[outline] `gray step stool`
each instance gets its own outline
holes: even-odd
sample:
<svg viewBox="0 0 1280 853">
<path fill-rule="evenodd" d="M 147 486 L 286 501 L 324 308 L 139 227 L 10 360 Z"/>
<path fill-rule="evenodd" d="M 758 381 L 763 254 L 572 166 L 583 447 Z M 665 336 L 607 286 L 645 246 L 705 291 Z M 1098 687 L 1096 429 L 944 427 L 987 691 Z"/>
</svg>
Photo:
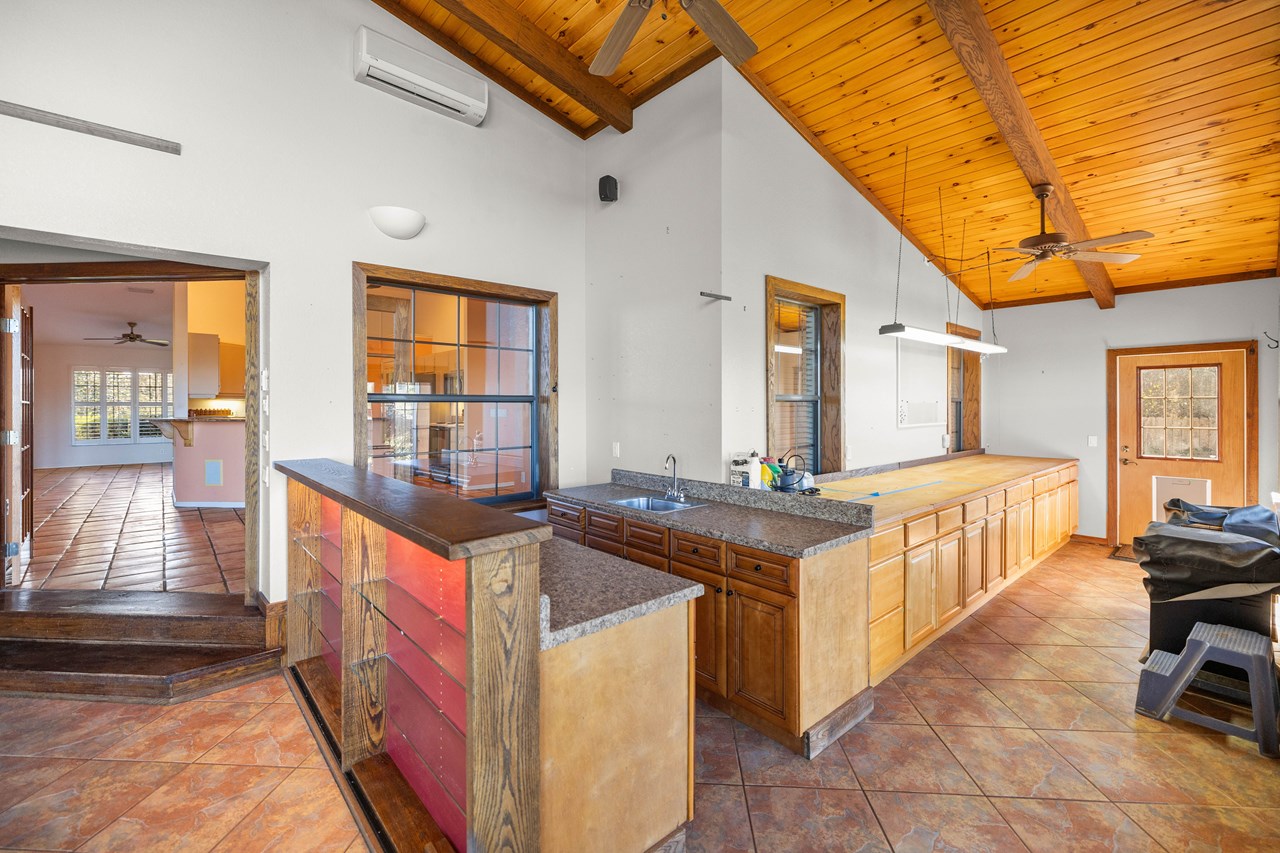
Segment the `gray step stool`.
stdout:
<svg viewBox="0 0 1280 853">
<path fill-rule="evenodd" d="M 1280 757 L 1280 727 L 1277 716 L 1280 699 L 1275 659 L 1270 638 L 1258 633 L 1233 627 L 1196 623 L 1180 656 L 1161 650 L 1152 651 L 1140 676 L 1136 705 L 1136 712 L 1157 719 L 1172 716 L 1257 743 L 1261 756 Z M 1201 668 L 1208 660 L 1243 669 L 1248 675 L 1254 728 L 1249 729 L 1178 707 L 1177 702 Z"/>
</svg>

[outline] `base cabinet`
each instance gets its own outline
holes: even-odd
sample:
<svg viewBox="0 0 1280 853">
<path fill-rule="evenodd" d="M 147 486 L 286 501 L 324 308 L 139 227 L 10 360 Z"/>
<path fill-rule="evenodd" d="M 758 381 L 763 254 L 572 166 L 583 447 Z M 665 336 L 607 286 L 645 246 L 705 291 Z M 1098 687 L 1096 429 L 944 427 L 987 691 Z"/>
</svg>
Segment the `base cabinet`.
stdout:
<svg viewBox="0 0 1280 853">
<path fill-rule="evenodd" d="M 695 616 L 694 639 L 694 660 L 695 678 L 699 684 L 721 695 L 727 694 L 726 604 L 728 600 L 726 578 L 703 569 L 672 561 L 671 573 L 702 585 L 704 594 L 693 600 Z"/>
<path fill-rule="evenodd" d="M 937 545 L 937 624 L 943 624 L 964 608 L 964 580 L 961 530 L 938 538 Z"/>
<path fill-rule="evenodd" d="M 787 728 L 791 728 L 795 715 L 795 680 L 797 668 L 797 603 L 794 597 L 730 578 L 726 592 L 727 611 L 726 630 L 728 654 L 727 698 Z"/>
<path fill-rule="evenodd" d="M 906 554 L 905 605 L 905 623 L 906 645 L 909 648 L 930 635 L 937 628 L 936 587 L 936 561 L 937 549 L 934 543 L 913 549 Z"/>
<path fill-rule="evenodd" d="M 966 526 L 963 530 L 963 545 L 964 585 L 965 593 L 964 602 L 966 606 L 982 596 L 986 587 L 986 574 L 985 570 L 986 554 L 986 522 L 981 520 Z"/>
<path fill-rule="evenodd" d="M 985 519 L 985 586 L 988 591 L 1001 583 L 1005 575 L 1005 559 L 1004 555 L 1005 539 L 1005 514 L 1001 512 L 992 515 Z"/>
</svg>

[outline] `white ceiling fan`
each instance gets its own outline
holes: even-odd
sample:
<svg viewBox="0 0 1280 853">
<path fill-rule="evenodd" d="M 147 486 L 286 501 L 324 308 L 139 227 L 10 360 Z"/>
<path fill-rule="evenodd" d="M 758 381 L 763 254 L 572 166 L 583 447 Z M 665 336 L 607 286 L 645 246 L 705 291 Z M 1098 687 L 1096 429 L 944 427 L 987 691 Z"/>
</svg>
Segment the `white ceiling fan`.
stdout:
<svg viewBox="0 0 1280 853">
<path fill-rule="evenodd" d="M 679 0 L 680 4 L 726 59 L 739 67 L 758 52 L 758 47 L 717 0 Z M 628 0 L 600 50 L 590 66 L 590 73 L 599 76 L 609 76 L 613 74 L 652 6 L 654 0 Z"/>
<path fill-rule="evenodd" d="M 84 338 L 85 341 L 112 341 L 117 345 L 129 343 L 143 343 L 156 346 L 165 347 L 169 346 L 169 340 L 147 339 L 141 334 L 135 332 L 136 322 L 131 321 L 127 323 L 130 330 L 115 337 L 99 338 L 101 337 Z"/>
<path fill-rule="evenodd" d="M 1042 262 L 1056 258 L 1079 261 L 1091 261 L 1111 263 L 1127 263 L 1140 258 L 1140 254 L 1126 253 L 1096 252 L 1091 250 L 1100 246 L 1142 239 L 1148 239 L 1154 236 L 1150 231 L 1134 231 L 1074 242 L 1070 241 L 1067 234 L 1060 232 L 1045 232 L 1046 217 L 1045 210 L 1047 199 L 1055 189 L 1050 183 L 1033 186 L 1033 191 L 1040 202 L 1040 234 L 1020 241 L 1017 247 L 998 247 L 995 251 L 1016 252 L 1033 257 L 1012 274 L 1008 280 L 1015 281 L 1025 278 Z"/>
</svg>

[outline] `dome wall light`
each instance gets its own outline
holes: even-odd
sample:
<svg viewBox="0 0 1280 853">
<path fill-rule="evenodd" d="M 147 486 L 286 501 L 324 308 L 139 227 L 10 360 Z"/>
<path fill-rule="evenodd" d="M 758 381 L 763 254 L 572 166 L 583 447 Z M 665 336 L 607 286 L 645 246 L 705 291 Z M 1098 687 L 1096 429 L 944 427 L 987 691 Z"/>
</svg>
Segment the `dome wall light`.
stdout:
<svg viewBox="0 0 1280 853">
<path fill-rule="evenodd" d="M 384 234 L 395 239 L 408 240 L 420 234 L 426 224 L 425 215 L 419 211 L 397 206 L 376 206 L 368 209 L 368 213 L 375 226 Z"/>
</svg>

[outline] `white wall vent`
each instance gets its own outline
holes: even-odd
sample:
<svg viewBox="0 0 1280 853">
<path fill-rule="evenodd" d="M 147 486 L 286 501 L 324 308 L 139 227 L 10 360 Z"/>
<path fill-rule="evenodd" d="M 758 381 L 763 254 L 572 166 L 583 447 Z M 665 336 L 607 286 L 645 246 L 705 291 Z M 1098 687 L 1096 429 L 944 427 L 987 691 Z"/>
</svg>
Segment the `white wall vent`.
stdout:
<svg viewBox="0 0 1280 853">
<path fill-rule="evenodd" d="M 488 85 L 484 80 L 438 60 L 402 43 L 362 26 L 357 31 L 355 42 L 355 80 L 366 84 L 438 113 L 474 126 L 479 125 L 486 115 L 488 102 Z"/>
</svg>

